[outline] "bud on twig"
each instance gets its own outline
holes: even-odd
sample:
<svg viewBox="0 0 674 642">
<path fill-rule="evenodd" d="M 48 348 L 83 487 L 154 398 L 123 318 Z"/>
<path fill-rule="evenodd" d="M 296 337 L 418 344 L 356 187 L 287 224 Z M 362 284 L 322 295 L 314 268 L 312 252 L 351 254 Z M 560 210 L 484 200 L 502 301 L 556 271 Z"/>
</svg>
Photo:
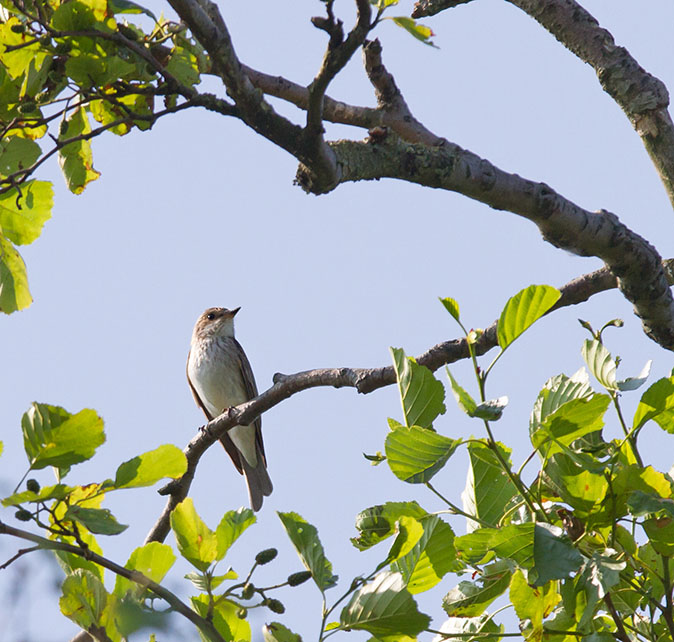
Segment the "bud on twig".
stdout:
<svg viewBox="0 0 674 642">
<path fill-rule="evenodd" d="M 263 550 L 256 555 L 255 560 L 258 565 L 263 565 L 268 563 L 275 559 L 278 554 L 277 549 L 273 548 Z"/>
<path fill-rule="evenodd" d="M 298 586 L 311 578 L 311 573 L 308 571 L 300 571 L 302 572 L 297 572 L 290 575 L 287 580 L 289 586 Z"/>
</svg>

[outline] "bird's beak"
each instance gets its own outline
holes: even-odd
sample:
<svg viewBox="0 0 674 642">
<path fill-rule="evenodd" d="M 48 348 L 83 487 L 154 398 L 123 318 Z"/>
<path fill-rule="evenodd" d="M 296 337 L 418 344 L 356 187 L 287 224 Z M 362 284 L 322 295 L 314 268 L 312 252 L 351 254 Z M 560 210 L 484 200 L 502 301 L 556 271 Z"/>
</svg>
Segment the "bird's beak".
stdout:
<svg viewBox="0 0 674 642">
<path fill-rule="evenodd" d="M 230 311 L 231 316 L 234 317 L 238 312 L 241 308 L 240 306 Z"/>
</svg>

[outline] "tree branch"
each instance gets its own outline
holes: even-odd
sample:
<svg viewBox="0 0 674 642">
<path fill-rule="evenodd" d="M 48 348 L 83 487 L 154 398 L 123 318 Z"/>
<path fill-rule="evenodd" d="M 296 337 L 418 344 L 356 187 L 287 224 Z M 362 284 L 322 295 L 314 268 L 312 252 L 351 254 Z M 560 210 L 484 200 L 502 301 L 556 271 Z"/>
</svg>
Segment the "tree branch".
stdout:
<svg viewBox="0 0 674 642">
<path fill-rule="evenodd" d="M 663 347 L 674 350 L 674 303 L 657 251 L 644 239 L 622 224 L 615 215 L 604 210 L 595 213 L 584 209 L 565 198 L 543 183 L 537 183 L 503 171 L 475 154 L 447 141 L 441 146 L 432 147 L 406 143 L 393 135 L 370 142 L 338 141 L 331 144 L 336 153 L 342 168 L 343 181 L 374 180 L 387 177 L 400 179 L 426 186 L 458 192 L 498 210 L 506 210 L 528 219 L 538 226 L 545 240 L 555 246 L 582 256 L 596 256 L 602 259 L 619 280 L 619 288 L 633 304 L 647 335 Z"/>
<path fill-rule="evenodd" d="M 670 200 L 674 206 L 674 124 L 668 111 L 669 95 L 664 83 L 643 69 L 624 47 L 617 46 L 611 33 L 600 26 L 597 20 L 575 0 L 507 0 L 533 18 L 554 36 L 562 44 L 582 60 L 593 67 L 603 88 L 622 109 L 641 138 L 664 185 Z M 435 14 L 444 9 L 471 1 L 422 0 L 415 5 L 412 15 L 416 17 Z"/>
<path fill-rule="evenodd" d="M 36 550 L 41 549 L 67 552 L 91 561 L 100 566 L 137 584 L 142 588 L 149 590 L 165 601 L 176 611 L 188 619 L 210 639 L 224 641 L 211 622 L 200 616 L 175 595 L 140 572 L 135 570 L 127 569 L 106 558 L 99 555 L 90 550 L 59 541 L 47 539 L 24 530 L 15 528 L 0 521 L 0 533 L 16 537 L 38 545 L 28 550 Z"/>
<path fill-rule="evenodd" d="M 310 165 L 314 181 L 327 187 L 339 183 L 339 168 L 333 151 L 325 144 L 323 124 L 323 109 L 325 93 L 329 84 L 340 71 L 344 68 L 355 52 L 364 42 L 370 29 L 371 9 L 369 0 L 356 0 L 357 10 L 357 22 L 346 39 L 342 42 L 342 22 L 335 20 L 332 10 L 334 0 L 328 0 L 326 6 L 328 15 L 327 19 L 314 19 L 313 24 L 329 33 L 330 39 L 318 73 L 308 88 L 308 99 L 306 123 L 303 133 L 303 144 L 311 159 Z"/>
<path fill-rule="evenodd" d="M 189 27 L 195 37 L 209 54 L 213 65 L 213 69 L 222 80 L 240 112 L 239 117 L 258 133 L 287 151 L 302 161 L 309 160 L 303 152 L 300 142 L 302 129 L 276 112 L 264 98 L 263 94 L 255 88 L 246 74 L 235 52 L 231 37 L 216 5 L 209 0 L 168 0 L 173 9 Z"/>
<path fill-rule="evenodd" d="M 237 425 L 247 425 L 260 415 L 296 393 L 315 387 L 354 387 L 359 393 L 366 394 L 396 382 L 395 372 L 392 366 L 373 368 L 331 368 L 310 370 L 291 375 L 275 374 L 273 386 L 254 399 L 233 408 L 208 423 L 188 444 L 184 450 L 189 466 L 183 477 L 170 483 L 160 490 L 160 494 L 170 495 L 161 515 L 146 537 L 145 543 L 152 541 L 163 541 L 169 532 L 169 521 L 172 510 L 187 496 L 199 460 L 205 451 L 230 429 Z M 560 288 L 561 298 L 549 312 L 586 301 L 595 294 L 617 287 L 617 279 L 606 267 L 573 280 Z M 463 338 L 437 344 L 416 358 L 417 362 L 434 371 L 445 365 L 470 357 L 467 340 Z M 474 346 L 477 355 L 482 355 L 497 345 L 497 323 L 495 320 L 482 334 Z M 671 283 L 674 283 L 674 258 L 665 261 L 665 270 Z"/>
</svg>

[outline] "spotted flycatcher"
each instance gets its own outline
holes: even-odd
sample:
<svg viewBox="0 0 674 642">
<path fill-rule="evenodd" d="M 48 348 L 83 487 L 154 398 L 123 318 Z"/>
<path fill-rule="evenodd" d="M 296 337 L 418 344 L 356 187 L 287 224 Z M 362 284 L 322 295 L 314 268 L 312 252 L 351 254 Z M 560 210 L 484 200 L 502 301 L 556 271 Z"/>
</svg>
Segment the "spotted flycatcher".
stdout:
<svg viewBox="0 0 674 642">
<path fill-rule="evenodd" d="M 193 331 L 187 365 L 187 377 L 194 399 L 210 421 L 229 408 L 245 402 L 257 396 L 258 392 L 250 364 L 242 347 L 234 337 L 234 317 L 240 309 L 209 308 L 198 319 Z M 246 478 L 251 506 L 256 512 L 261 508 L 264 496 L 270 496 L 273 486 L 267 471 L 261 428 L 261 418 L 257 417 L 250 425 L 232 427 L 220 440 L 238 470 Z"/>
</svg>

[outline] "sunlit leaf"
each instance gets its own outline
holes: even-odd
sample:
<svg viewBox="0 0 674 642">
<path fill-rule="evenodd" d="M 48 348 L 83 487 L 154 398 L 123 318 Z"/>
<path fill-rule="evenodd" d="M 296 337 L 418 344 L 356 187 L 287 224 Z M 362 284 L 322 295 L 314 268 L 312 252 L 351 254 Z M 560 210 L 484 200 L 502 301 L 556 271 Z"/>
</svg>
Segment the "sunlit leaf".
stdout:
<svg viewBox="0 0 674 642">
<path fill-rule="evenodd" d="M 272 622 L 264 625 L 262 628 L 264 642 L 302 642 L 302 637 L 294 633 L 283 624 L 276 622 Z"/>
<path fill-rule="evenodd" d="M 452 391 L 459 407 L 462 410 L 468 415 L 472 417 L 475 416 L 475 412 L 477 407 L 477 402 L 472 397 L 457 381 L 453 376 L 448 368 L 446 368 L 447 374 L 450 380 Z"/>
<path fill-rule="evenodd" d="M 559 407 L 556 411 L 549 415 L 531 434 L 531 441 L 534 447 L 540 452 L 542 457 L 546 458 L 568 446 L 574 441 L 591 433 L 601 430 L 604 424 L 603 418 L 611 398 L 607 395 L 596 394 L 591 397 L 584 397 L 572 400 Z"/>
<path fill-rule="evenodd" d="M 402 574 L 404 585 L 411 594 L 416 594 L 428 590 L 438 584 L 449 571 L 456 567 L 456 552 L 453 545 L 454 533 L 450 526 L 435 514 L 419 522 L 423 529 L 421 535 L 405 555 L 400 555 L 392 564 L 391 569 Z"/>
<path fill-rule="evenodd" d="M 216 530 L 217 546 L 217 560 L 223 559 L 229 549 L 232 545 L 248 527 L 256 522 L 256 518 L 252 510 L 245 508 L 241 508 L 235 511 L 231 510 L 225 513 L 220 522 Z"/>
<path fill-rule="evenodd" d="M 636 411 L 633 421 L 633 429 L 640 429 L 647 421 L 653 420 L 664 430 L 669 433 L 674 433 L 674 377 L 660 379 L 652 384 L 643 394 Z"/>
<path fill-rule="evenodd" d="M 409 483 L 424 483 L 430 480 L 442 468 L 461 442 L 441 435 L 433 431 L 415 426 L 408 428 L 402 426 L 388 433 L 385 444 L 385 450 L 388 464 L 392 472 L 400 479 Z"/>
<path fill-rule="evenodd" d="M 114 484 L 117 489 L 151 486 L 161 479 L 166 478 L 179 478 L 187 471 L 187 461 L 183 452 L 175 446 L 170 444 L 164 444 L 153 450 L 137 456 L 121 464 L 117 469 Z"/>
<path fill-rule="evenodd" d="M 322 592 L 336 585 L 338 577 L 332 573 L 332 566 L 326 557 L 316 529 L 299 515 L 293 512 L 277 513 L 300 558 L 307 570 L 311 572 L 313 578 L 318 587 Z"/>
<path fill-rule="evenodd" d="M 401 27 L 417 39 L 426 44 L 435 47 L 434 43 L 430 39 L 435 35 L 430 28 L 418 22 L 414 19 L 406 16 L 390 17 L 395 24 Z"/>
<path fill-rule="evenodd" d="M 460 321 L 460 310 L 458 302 L 454 299 L 449 297 L 439 299 L 442 304 L 445 308 L 456 321 Z"/>
<path fill-rule="evenodd" d="M 205 594 L 190 598 L 193 607 L 196 612 L 203 617 L 210 619 L 218 632 L 225 640 L 236 640 L 236 642 L 251 642 L 251 632 L 250 625 L 246 619 L 239 618 L 237 614 L 240 608 L 237 604 L 228 600 L 224 600 L 220 599 L 216 600 L 214 608 L 212 606 L 212 598 Z"/>
<path fill-rule="evenodd" d="M 182 556 L 201 571 L 205 571 L 216 558 L 217 554 L 217 541 L 216 534 L 210 530 L 196 512 L 192 499 L 188 497 L 184 500 L 172 511 L 170 520 L 179 550 Z"/>
<path fill-rule="evenodd" d="M 415 359 L 406 357 L 402 349 L 391 348 L 401 401 L 406 425 L 411 426 L 415 425 L 424 428 L 430 428 L 437 416 L 445 413 L 444 398 L 445 394 L 444 387 L 433 375 L 429 369 L 416 363 Z"/>
<path fill-rule="evenodd" d="M 496 624 L 493 620 L 491 615 L 484 614 L 476 617 L 450 617 L 442 624 L 439 630 L 440 633 L 433 638 L 431 642 L 458 642 L 475 641 L 484 639 L 493 640 L 500 640 L 499 633 L 503 633 L 503 626 Z M 470 634 L 476 634 L 473 638 Z"/>
<path fill-rule="evenodd" d="M 566 403 L 574 399 L 590 397 L 595 393 L 589 383 L 589 377 L 586 370 L 581 369 L 569 378 L 563 374 L 558 375 L 548 380 L 539 394 L 534 405 L 530 420 L 530 433 L 534 432 L 543 421 Z"/>
<path fill-rule="evenodd" d="M 610 353 L 601 342 L 595 339 L 589 339 L 584 341 L 581 351 L 583 357 L 590 371 L 604 388 L 608 390 L 617 390 L 616 371 L 617 365 Z"/>
<path fill-rule="evenodd" d="M 62 593 L 58 603 L 63 614 L 85 630 L 99 623 L 108 599 L 108 595 L 100 579 L 88 571 L 82 569 L 78 569 L 66 577 L 62 585 Z"/>
<path fill-rule="evenodd" d="M 488 524 L 496 525 L 503 514 L 506 506 L 518 492 L 493 449 L 481 442 L 473 441 L 468 444 L 468 452 L 470 461 L 465 489 L 462 494 L 463 507 L 465 512 L 478 518 Z M 503 461 L 507 466 L 511 466 L 511 451 L 501 444 L 497 444 Z M 480 525 L 478 521 L 468 520 L 467 529 L 469 533 Z"/>
<path fill-rule="evenodd" d="M 529 620 L 533 635 L 533 639 L 541 639 L 543 620 L 548 617 L 556 605 L 560 602 L 561 597 L 554 582 L 550 582 L 545 585 L 531 586 L 522 572 L 518 570 L 513 575 L 510 586 L 510 600 L 521 622 Z"/>
<path fill-rule="evenodd" d="M 400 573 L 382 572 L 375 579 L 358 589 L 341 612 L 340 623 L 344 628 L 367 631 L 376 637 L 397 634 L 415 636 L 427 628 L 431 619 L 426 615 L 419 612 L 416 603 L 409 592 L 405 589 L 403 579 Z"/>
<path fill-rule="evenodd" d="M 124 568 L 140 572 L 149 579 L 157 583 L 161 582 L 176 560 L 176 556 L 169 545 L 157 542 L 150 542 L 133 550 Z M 127 579 L 120 575 L 116 575 L 114 594 L 121 597 L 129 591 L 133 591 L 140 594 L 144 589 L 142 585 Z"/>
<path fill-rule="evenodd" d="M 442 606 L 448 616 L 474 617 L 481 615 L 493 601 L 505 592 L 510 584 L 512 569 L 509 562 L 501 560 L 484 568 L 483 574 L 473 581 L 463 581 L 443 597 Z"/>
<path fill-rule="evenodd" d="M 50 182 L 32 180 L 26 183 L 19 188 L 13 188 L 0 195 L 0 228 L 2 232 L 9 240 L 18 245 L 30 244 L 39 237 L 45 222 L 50 218 L 53 204 L 53 188 Z"/>
<path fill-rule="evenodd" d="M 562 294 L 555 288 L 545 285 L 532 285 L 512 297 L 506 304 L 500 316 L 498 323 L 498 340 L 500 347 L 504 350 L 537 320 L 553 307 Z"/>
<path fill-rule="evenodd" d="M 411 517 L 417 519 L 425 517 L 429 514 L 415 502 L 390 502 L 366 509 L 358 514 L 356 518 L 356 527 L 360 534 L 357 538 L 351 538 L 351 543 L 360 550 L 365 550 L 396 533 L 396 523 L 402 516 Z"/>
<path fill-rule="evenodd" d="M 21 422 L 23 433 L 25 451 L 32 469 L 40 469 L 50 466 L 64 468 L 90 459 L 98 448 L 105 440 L 102 420 L 93 410 L 85 409 L 73 415 L 60 407 L 37 403 L 33 403 L 30 408 L 23 416 Z"/>
<path fill-rule="evenodd" d="M 28 286 L 25 264 L 20 254 L 8 239 L 0 231 L 0 310 L 7 315 L 27 307 L 33 302 Z"/>
<path fill-rule="evenodd" d="M 90 142 L 84 139 L 80 139 L 66 145 L 59 150 L 59 161 L 69 189 L 76 194 L 80 194 L 89 182 L 97 179 L 101 174 L 93 168 L 93 159 Z M 80 107 L 68 118 L 65 130 L 59 138 L 60 142 L 88 135 L 91 130 L 85 110 Z"/>
</svg>

